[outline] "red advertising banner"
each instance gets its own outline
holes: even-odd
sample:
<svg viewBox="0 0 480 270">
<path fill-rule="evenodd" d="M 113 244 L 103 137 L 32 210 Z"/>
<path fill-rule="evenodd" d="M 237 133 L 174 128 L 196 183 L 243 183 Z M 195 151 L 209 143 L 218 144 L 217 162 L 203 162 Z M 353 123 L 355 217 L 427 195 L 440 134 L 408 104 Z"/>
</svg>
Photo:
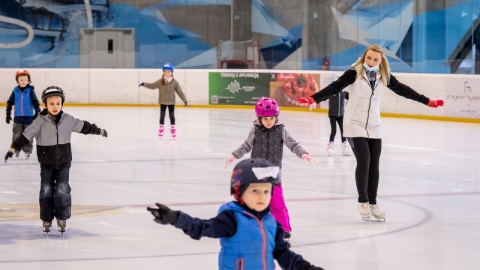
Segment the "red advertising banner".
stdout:
<svg viewBox="0 0 480 270">
<path fill-rule="evenodd" d="M 280 106 L 297 107 L 302 106 L 306 106 L 301 104 L 296 99 L 308 97 L 319 91 L 320 74 L 296 73 L 272 73 L 272 76 L 270 84 L 270 97 L 272 97 L 278 102 Z"/>
</svg>

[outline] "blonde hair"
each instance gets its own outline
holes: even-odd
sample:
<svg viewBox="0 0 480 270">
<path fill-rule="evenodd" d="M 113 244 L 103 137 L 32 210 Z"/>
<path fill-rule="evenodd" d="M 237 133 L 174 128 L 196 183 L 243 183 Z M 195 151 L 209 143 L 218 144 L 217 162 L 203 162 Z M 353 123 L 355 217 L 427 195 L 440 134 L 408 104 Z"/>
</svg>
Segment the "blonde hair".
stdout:
<svg viewBox="0 0 480 270">
<path fill-rule="evenodd" d="M 381 75 L 382 82 L 386 85 L 388 85 L 390 80 L 390 69 L 388 61 L 383 51 L 383 49 L 380 45 L 376 44 L 372 44 L 367 47 L 362 56 L 358 58 L 358 59 L 352 66 L 357 72 L 357 76 L 361 76 L 363 75 L 365 71 L 365 67 L 364 69 L 363 64 L 365 61 L 365 57 L 367 52 L 371 50 L 380 53 L 382 59 L 379 67 L 379 71 Z"/>
</svg>

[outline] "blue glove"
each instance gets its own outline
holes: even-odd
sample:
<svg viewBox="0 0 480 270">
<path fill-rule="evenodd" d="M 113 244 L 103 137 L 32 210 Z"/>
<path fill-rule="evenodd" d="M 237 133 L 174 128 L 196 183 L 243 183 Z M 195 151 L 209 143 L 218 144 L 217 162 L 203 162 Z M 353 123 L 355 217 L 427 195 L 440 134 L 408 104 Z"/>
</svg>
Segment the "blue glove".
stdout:
<svg viewBox="0 0 480 270">
<path fill-rule="evenodd" d="M 143 82 L 139 84 L 139 88 L 141 86 L 144 86 L 144 82 Z"/>
</svg>

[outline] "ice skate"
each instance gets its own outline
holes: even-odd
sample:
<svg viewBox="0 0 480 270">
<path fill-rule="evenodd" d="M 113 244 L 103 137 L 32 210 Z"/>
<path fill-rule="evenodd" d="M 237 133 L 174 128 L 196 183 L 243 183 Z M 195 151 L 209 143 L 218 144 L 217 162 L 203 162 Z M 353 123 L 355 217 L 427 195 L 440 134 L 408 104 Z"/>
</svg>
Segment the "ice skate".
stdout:
<svg viewBox="0 0 480 270">
<path fill-rule="evenodd" d="M 27 153 L 29 152 L 25 153 L 25 156 L 28 161 L 29 157 L 30 159 L 31 153 Z"/>
<path fill-rule="evenodd" d="M 17 159 L 20 155 L 20 152 L 15 152 L 15 156 Z"/>
<path fill-rule="evenodd" d="M 291 232 L 287 231 L 285 231 L 284 234 L 284 240 L 285 242 L 289 242 L 291 237 Z"/>
<path fill-rule="evenodd" d="M 66 224 L 66 220 L 58 220 L 57 218 L 57 230 L 63 234 L 66 230 L 67 228 Z"/>
<path fill-rule="evenodd" d="M 379 209 L 377 204 L 371 204 L 370 206 L 369 204 L 370 211 L 373 216 L 373 217 L 377 219 L 377 221 L 381 221 L 385 222 L 385 213 L 384 213 L 381 211 Z"/>
<path fill-rule="evenodd" d="M 51 221 L 43 221 L 42 227 L 42 231 L 45 232 L 48 236 L 48 234 L 50 231 L 50 229 L 52 225 Z"/>
<path fill-rule="evenodd" d="M 350 156 L 350 152 L 348 148 L 348 146 L 346 142 L 343 142 L 342 145 L 342 155 L 345 156 Z"/>
<path fill-rule="evenodd" d="M 160 138 L 163 137 L 164 133 L 164 125 L 160 125 L 158 132 L 158 135 Z"/>
<path fill-rule="evenodd" d="M 371 213 L 369 208 L 369 204 L 367 203 L 358 203 L 358 207 L 361 218 L 365 221 L 369 221 L 372 214 Z"/>
<path fill-rule="evenodd" d="M 171 125 L 171 128 L 170 129 L 172 138 L 176 138 L 177 134 L 176 136 L 176 130 L 175 125 Z"/>
<path fill-rule="evenodd" d="M 329 142 L 327 146 L 327 152 L 328 156 L 332 156 L 334 152 L 334 144 L 333 142 Z"/>
</svg>

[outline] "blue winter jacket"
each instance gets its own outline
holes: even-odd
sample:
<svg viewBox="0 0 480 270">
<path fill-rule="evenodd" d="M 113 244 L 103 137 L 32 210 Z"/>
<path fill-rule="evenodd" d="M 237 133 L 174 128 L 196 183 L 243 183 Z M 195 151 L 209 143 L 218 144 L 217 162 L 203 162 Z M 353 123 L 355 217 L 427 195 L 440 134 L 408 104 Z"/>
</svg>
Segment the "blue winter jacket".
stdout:
<svg viewBox="0 0 480 270">
<path fill-rule="evenodd" d="M 14 105 L 14 122 L 20 124 L 24 124 L 28 125 L 32 123 L 35 113 L 40 111 L 39 102 L 34 91 L 34 87 L 28 84 L 23 90 L 18 86 L 15 87 L 7 102 L 6 114 L 11 114 Z"/>
<path fill-rule="evenodd" d="M 276 226 L 271 227 L 271 215 L 268 209 L 261 213 L 249 209 L 245 206 L 240 206 L 238 202 L 232 201 L 221 207 L 217 216 L 207 220 L 192 217 L 183 212 L 178 211 L 178 220 L 172 224 L 177 228 L 182 229 L 184 233 L 197 240 L 203 237 L 220 238 L 222 246 L 222 250 L 219 257 L 219 263 L 223 262 L 227 263 L 227 260 L 233 259 L 234 253 L 232 252 L 235 245 L 243 251 L 237 251 L 240 252 L 254 251 L 265 240 L 266 249 L 265 258 L 260 260 L 268 262 L 267 266 L 270 267 L 270 262 L 272 257 L 276 260 L 282 269 L 296 270 L 301 269 L 308 269 L 310 263 L 304 260 L 302 256 L 290 250 L 290 244 L 284 241 L 284 232 L 281 225 L 277 222 L 273 220 Z M 248 228 L 255 237 L 245 236 L 252 239 L 257 237 L 255 247 L 250 247 L 248 242 L 240 243 L 237 234 L 246 235 Z M 252 224 L 248 225 L 248 220 L 254 217 L 263 222 L 262 225 L 268 224 L 267 229 L 263 229 L 266 235 L 259 236 L 260 230 Z M 257 261 L 252 253 L 248 255 L 248 263 Z M 228 242 L 229 238 L 236 238 L 238 242 Z M 247 270 L 256 268 L 243 267 L 237 269 L 243 269 Z M 219 265 L 220 270 L 227 269 L 223 265 Z M 255 221 L 259 226 L 261 224 Z M 254 233 L 252 229 L 257 230 Z M 242 262 L 247 263 L 245 259 Z M 240 215 L 248 215 L 244 217 Z"/>
<path fill-rule="evenodd" d="M 275 247 L 275 237 L 277 226 L 275 218 L 270 214 L 265 215 L 261 220 L 235 203 L 229 203 L 222 206 L 219 211 L 220 213 L 226 210 L 232 210 L 237 220 L 237 232 L 231 238 L 220 238 L 221 248 L 219 256 L 219 269 L 232 270 L 243 269 L 262 270 L 275 268 L 273 256 L 273 251 Z"/>
</svg>

